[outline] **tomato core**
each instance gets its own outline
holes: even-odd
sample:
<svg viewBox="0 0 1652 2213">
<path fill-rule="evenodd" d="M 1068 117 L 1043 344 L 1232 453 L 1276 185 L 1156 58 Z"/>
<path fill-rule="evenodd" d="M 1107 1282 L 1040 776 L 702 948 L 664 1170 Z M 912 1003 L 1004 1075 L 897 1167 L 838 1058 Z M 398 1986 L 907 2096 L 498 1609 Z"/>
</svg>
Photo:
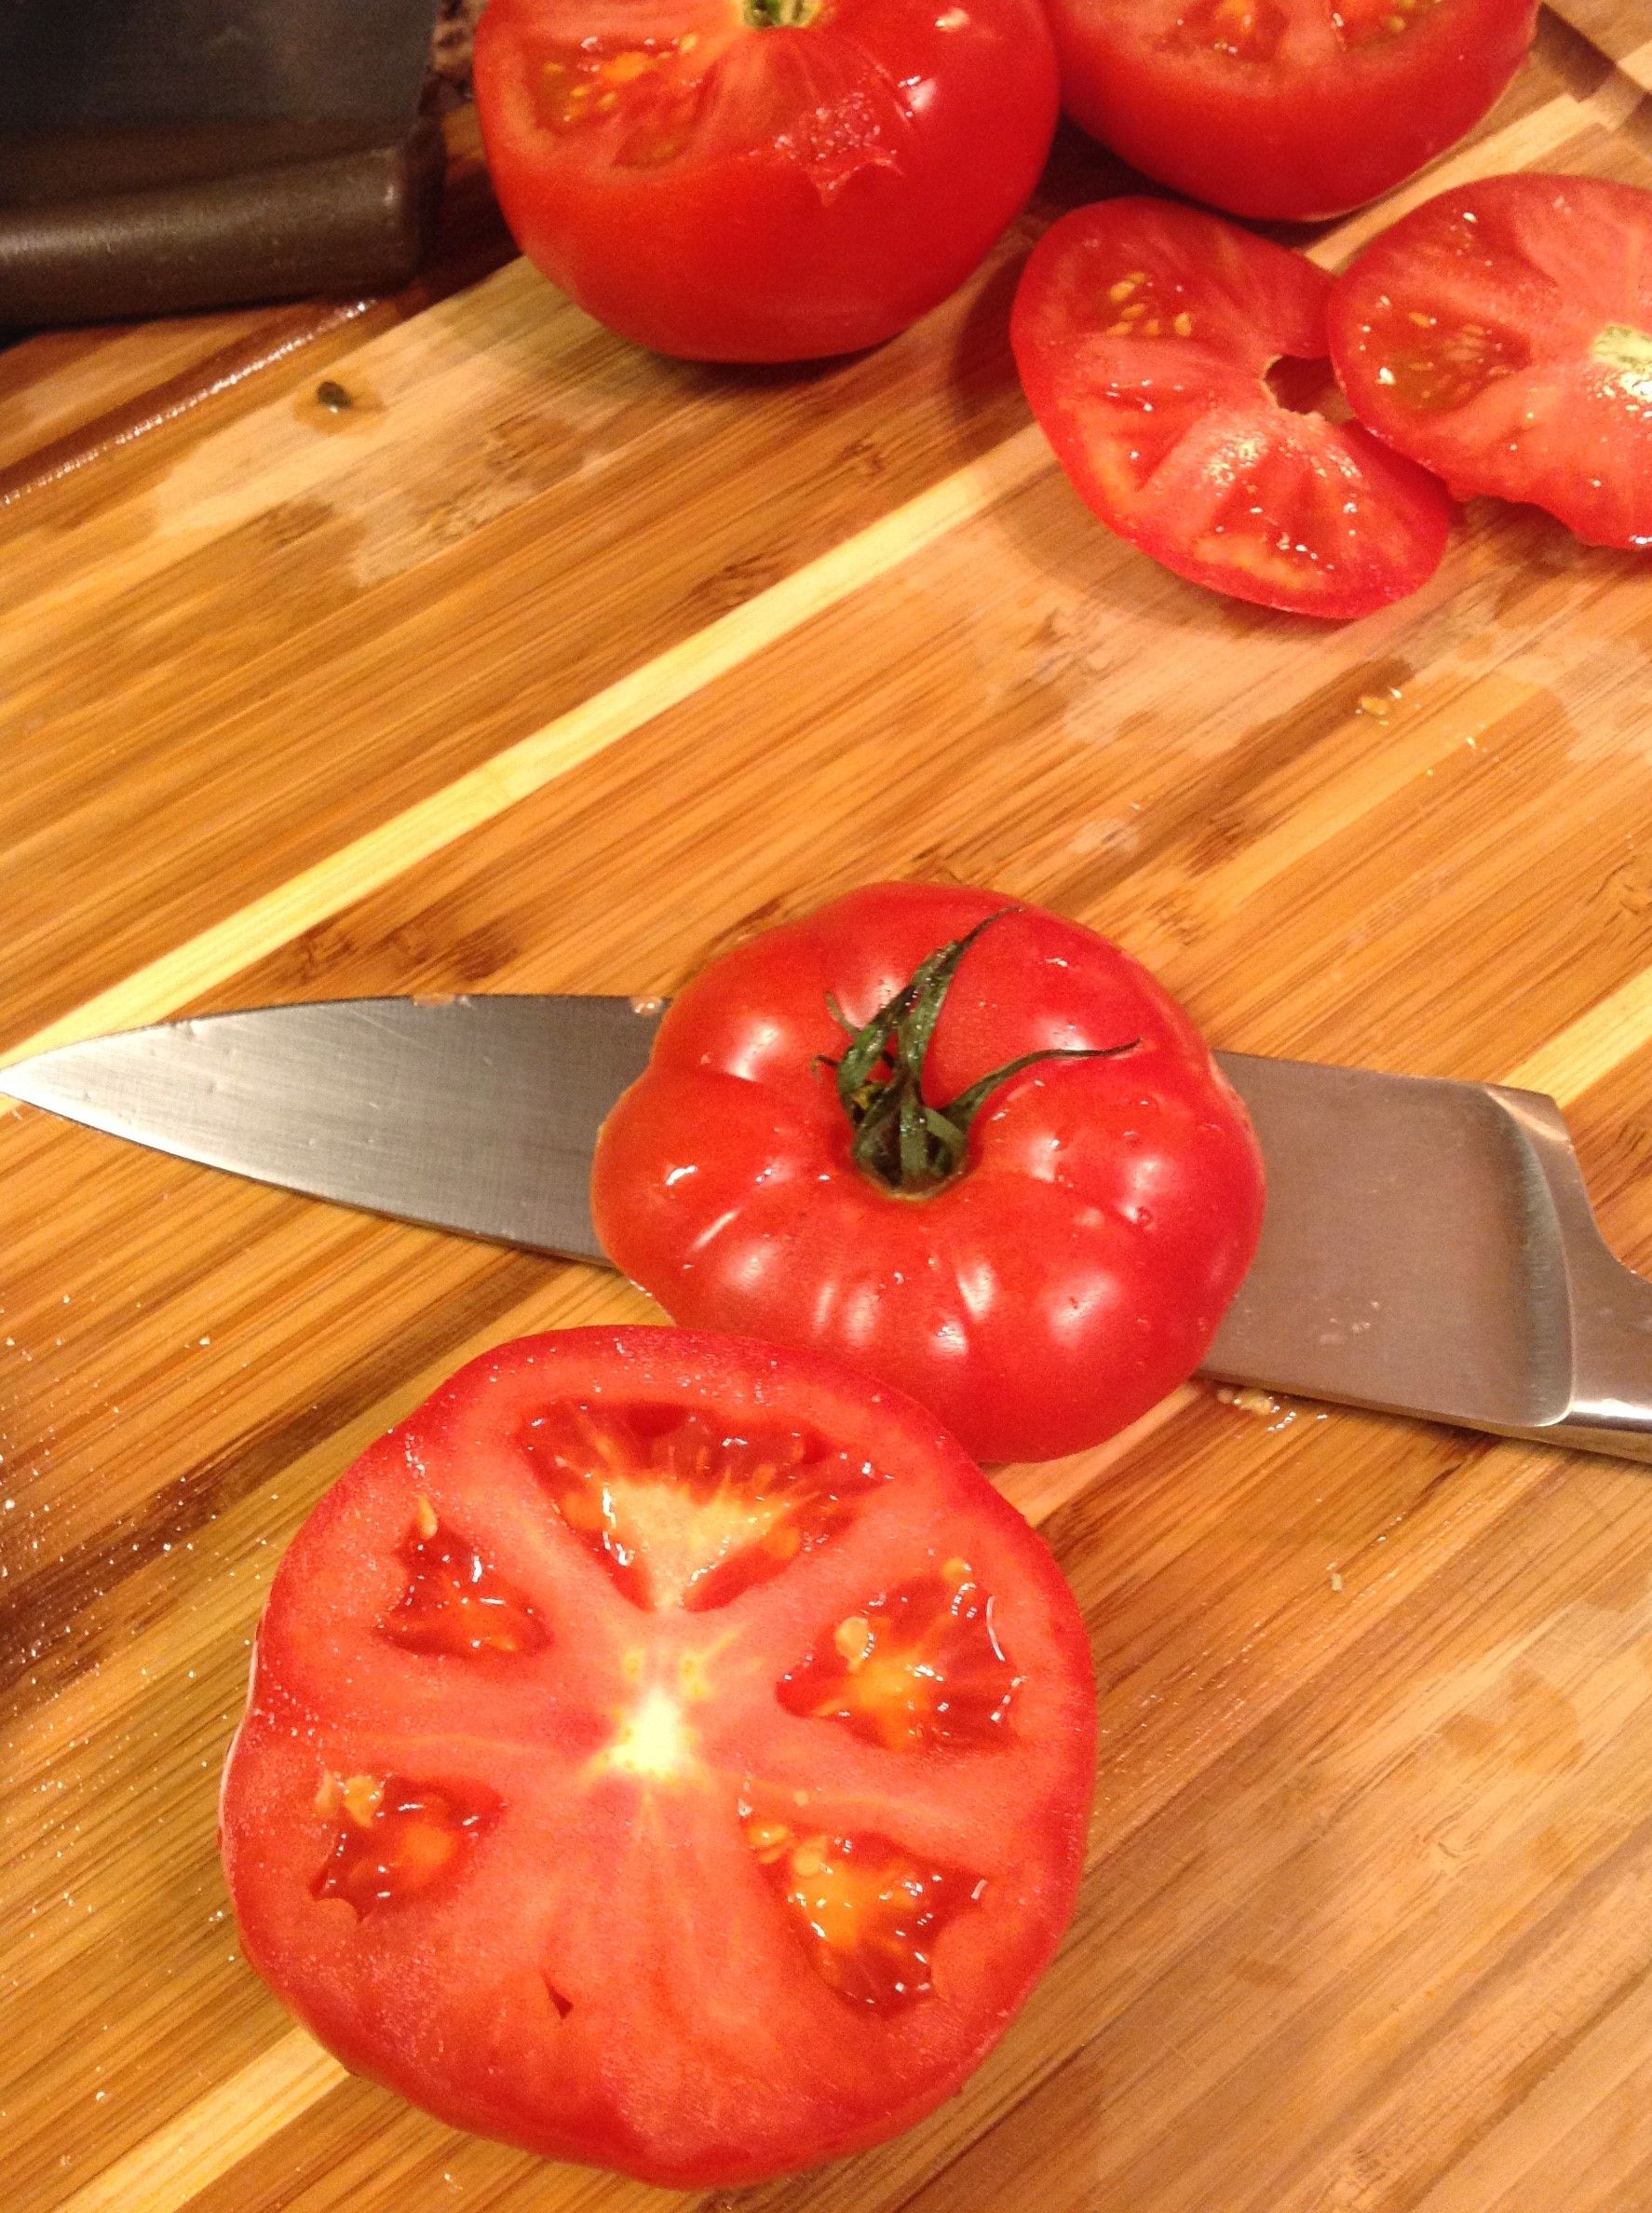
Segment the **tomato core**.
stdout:
<svg viewBox="0 0 1652 2213">
<path fill-rule="evenodd" d="M 744 0 L 743 14 L 748 26 L 760 29 L 806 27 L 819 11 L 821 0 Z"/>
<path fill-rule="evenodd" d="M 1592 355 L 1617 372 L 1619 384 L 1630 398 L 1652 404 L 1652 333 L 1626 324 L 1610 324 L 1602 329 L 1591 346 Z"/>
<path fill-rule="evenodd" d="M 1243 62 L 1266 63 L 1274 60 L 1287 26 L 1287 16 L 1272 0 L 1202 0 L 1179 19 L 1167 42 L 1175 52 L 1209 51 Z"/>
</svg>

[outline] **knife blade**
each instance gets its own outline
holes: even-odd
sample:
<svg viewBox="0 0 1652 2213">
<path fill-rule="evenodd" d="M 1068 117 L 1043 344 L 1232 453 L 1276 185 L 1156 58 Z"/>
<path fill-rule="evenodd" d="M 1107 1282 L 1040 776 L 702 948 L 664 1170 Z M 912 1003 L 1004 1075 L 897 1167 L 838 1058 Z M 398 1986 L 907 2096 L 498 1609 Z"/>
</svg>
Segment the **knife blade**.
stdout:
<svg viewBox="0 0 1652 2213">
<path fill-rule="evenodd" d="M 1256 1259 L 1200 1371 L 1214 1379 L 1652 1460 L 1652 1286 L 1619 1264 L 1601 1239 L 1563 1116 L 1549 1098 L 1500 1086 L 1413 1078 L 1233 1053 L 1216 1055 L 1257 1127 L 1269 1177 L 1268 1213 Z M 603 1261 L 586 1197 L 592 1149 L 606 1111 L 647 1062 L 661 1003 L 613 998 L 488 996 L 318 1002 L 189 1019 L 63 1046 L 0 1070 L 0 1092 L 114 1135 L 288 1189 L 421 1224 L 575 1259 Z"/>
</svg>

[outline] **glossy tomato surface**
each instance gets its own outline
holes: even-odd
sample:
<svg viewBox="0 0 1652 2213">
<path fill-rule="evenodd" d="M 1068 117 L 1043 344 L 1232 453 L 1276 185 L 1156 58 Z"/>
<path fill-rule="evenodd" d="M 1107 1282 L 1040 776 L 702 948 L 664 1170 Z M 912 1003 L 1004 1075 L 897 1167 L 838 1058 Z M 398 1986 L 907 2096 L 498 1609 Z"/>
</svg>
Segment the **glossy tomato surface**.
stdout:
<svg viewBox="0 0 1652 2213">
<path fill-rule="evenodd" d="M 1324 360 L 1331 278 L 1303 257 L 1199 211 L 1147 198 L 1121 198 L 1075 211 L 1055 224 L 1031 255 L 1015 300 L 1010 335 L 1029 402 L 1079 494 L 1108 526 L 1182 577 L 1235 597 L 1323 618 L 1357 618 L 1409 594 L 1437 570 L 1450 533 L 1451 507 L 1435 479 L 1388 452 L 1364 429 L 1282 405 L 1266 380 L 1273 362 Z"/>
<path fill-rule="evenodd" d="M 1441 473 L 1460 497 L 1481 493 L 1544 507 L 1588 542 L 1626 549 L 1652 546 L 1652 192 L 1589 178 L 1526 173 L 1487 179 L 1432 199 L 1377 238 L 1338 283 L 1331 306 L 1330 333 L 1337 374 L 1358 415 L 1392 446 Z"/>
<path fill-rule="evenodd" d="M 641 1329 L 568 1332 L 505 1345 L 465 1368 L 345 1474 L 302 1526 L 278 1571 L 258 1635 L 250 1703 L 225 1770 L 221 1836 L 247 1957 L 332 2052 L 448 2121 L 536 2151 L 687 2188 L 745 2181 L 856 2150 L 909 2125 L 955 2088 L 996 2039 L 1050 1956 L 1074 1906 L 1091 1794 L 1095 1718 L 1087 1637 L 1074 1600 L 1043 1543 L 923 1410 L 828 1363 L 746 1343 Z"/>
<path fill-rule="evenodd" d="M 591 1196 L 598 1231 L 613 1259 L 684 1324 L 735 1329 L 843 1357 L 927 1403 L 981 1459 L 1048 1458 L 1092 1445 L 1134 1419 L 1196 1368 L 1253 1256 L 1264 1207 L 1261 1159 L 1243 1111 L 1187 1017 L 1139 965 L 1083 927 L 987 892 L 895 883 L 867 889 L 743 945 L 706 969 L 667 1011 L 647 1071 L 616 1106 L 599 1140 Z M 844 1019 L 864 1025 L 930 955 L 995 916 L 960 960 L 923 1065 L 925 1099 L 939 1109 L 1022 1055 L 1089 1049 L 1111 1057 L 1040 1059 L 991 1092 L 970 1123 L 962 1170 L 924 1197 L 902 1196 L 860 1164 L 828 1059 L 845 1051 Z"/>
<path fill-rule="evenodd" d="M 1537 0 L 1049 0 L 1060 56 L 1063 103 L 1075 120 L 1145 173 L 1214 207 L 1253 218 L 1307 219 L 1338 213 L 1374 199 L 1464 136 L 1494 103 L 1523 60 L 1535 34 Z"/>
<path fill-rule="evenodd" d="M 609 328 L 667 354 L 719 360 L 779 361 L 842 353 L 881 343 L 941 302 L 968 276 L 1030 195 L 1051 143 L 1059 105 L 1054 50 L 1039 0 L 492 0 L 477 34 L 476 90 L 492 180 L 519 244 L 542 271 Z"/>
</svg>

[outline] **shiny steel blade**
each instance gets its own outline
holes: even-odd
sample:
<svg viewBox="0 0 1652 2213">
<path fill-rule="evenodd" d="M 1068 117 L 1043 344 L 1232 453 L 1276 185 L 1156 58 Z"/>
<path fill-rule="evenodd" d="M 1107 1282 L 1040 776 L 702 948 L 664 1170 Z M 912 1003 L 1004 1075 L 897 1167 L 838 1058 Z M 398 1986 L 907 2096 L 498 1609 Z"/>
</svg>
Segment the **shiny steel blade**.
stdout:
<svg viewBox="0 0 1652 2213">
<path fill-rule="evenodd" d="M 1268 1164 L 1269 1205 L 1257 1261 L 1218 1334 L 1204 1372 L 1221 1379 L 1652 1459 L 1652 1288 L 1612 1257 L 1598 1232 L 1564 1123 L 1551 1100 L 1514 1090 L 1221 1053 L 1217 1058 L 1249 1106 Z M 592 1146 L 609 1106 L 646 1064 L 659 1009 L 623 998 L 483 997 L 430 1003 L 396 999 L 335 1002 L 199 1018 L 61 1048 L 0 1072 L 0 1091 L 128 1139 L 302 1192 L 468 1234 L 578 1258 L 601 1259 L 586 1201 Z"/>
<path fill-rule="evenodd" d="M 317 1003 L 201 1017 L 69 1045 L 0 1070 L 0 1092 L 126 1139 L 299 1192 L 473 1236 L 579 1258 L 601 1259 L 586 1196 L 596 1133 L 610 1106 L 645 1065 L 659 1014 L 657 1001 L 641 1011 L 627 998 L 485 996 L 430 1002 L 391 998 Z"/>
<path fill-rule="evenodd" d="M 1550 1098 L 1505 1087 L 1405 1077 L 1222 1053 L 1216 1057 L 1248 1106 L 1268 1164 L 1267 1214 L 1254 1266 L 1220 1328 L 1203 1372 L 1219 1378 L 1643 1459 L 1652 1458 L 1652 1286 L 1619 1263 L 1602 1240 L 1563 1115 Z"/>
</svg>

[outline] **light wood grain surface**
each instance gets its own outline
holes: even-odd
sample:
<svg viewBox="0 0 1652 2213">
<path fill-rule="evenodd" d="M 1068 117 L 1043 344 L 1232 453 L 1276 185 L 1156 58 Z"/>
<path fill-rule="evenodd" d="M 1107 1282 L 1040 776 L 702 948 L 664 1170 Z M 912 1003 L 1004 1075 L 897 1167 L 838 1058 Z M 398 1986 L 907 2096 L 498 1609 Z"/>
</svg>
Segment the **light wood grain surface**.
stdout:
<svg viewBox="0 0 1652 2213">
<path fill-rule="evenodd" d="M 1121 937 L 1232 1047 L 1540 1084 L 1566 1102 L 1609 1235 L 1629 1259 L 1652 1265 L 1652 571 L 1524 512 L 1472 507 L 1439 579 L 1408 605 L 1339 631 L 1213 601 L 1158 571 L 1093 525 L 1028 427 L 1004 342 L 1015 259 L 1049 214 L 1117 183 L 1103 156 L 1064 143 L 1039 203 L 961 298 L 880 354 L 810 373 L 725 374 L 649 360 L 608 339 L 507 254 L 459 117 L 460 185 L 436 269 L 406 298 L 32 339 L 0 355 L 1 1051 L 199 1006 L 369 991 L 670 988 L 721 945 L 875 874 L 952 876 L 1049 903 Z M 1646 2213 L 1652 2206 L 1652 1491 L 1632 1468 L 1300 1405 L 1257 1415 L 1191 1386 L 1104 1452 L 1002 1478 L 1054 1545 L 1090 1623 L 1100 1683 L 1101 1782 L 1081 1912 L 1055 1969 L 966 2094 L 907 2138 L 855 2163 L 713 2205 L 764 2213 L 960 2213 L 1025 2201 L 1071 2213 Z M 282 2015 L 239 1959 L 214 1853 L 214 1791 L 260 1602 L 285 1538 L 351 1456 L 468 1353 L 522 1329 L 649 1313 L 616 1280 L 353 1216 L 188 1169 L 21 1111 L 0 1113 L 0 2095 L 7 2213 L 519 2208 L 606 2213 L 684 2202 L 455 2136 L 341 2070 Z M 1644 0 L 1564 0 L 1530 69 L 1448 174 L 1537 165 L 1652 182 Z M 1362 217 L 1315 246 L 1333 264 L 1371 226 Z M 337 418 L 314 401 L 324 373 L 358 402 Z"/>
</svg>

